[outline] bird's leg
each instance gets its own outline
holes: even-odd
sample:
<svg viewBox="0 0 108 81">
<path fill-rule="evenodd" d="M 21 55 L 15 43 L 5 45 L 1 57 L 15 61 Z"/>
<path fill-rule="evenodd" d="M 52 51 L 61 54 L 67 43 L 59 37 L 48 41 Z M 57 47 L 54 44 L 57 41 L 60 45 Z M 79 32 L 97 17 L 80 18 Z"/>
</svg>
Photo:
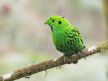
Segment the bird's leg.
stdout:
<svg viewBox="0 0 108 81">
<path fill-rule="evenodd" d="M 80 51 L 77 52 L 79 53 L 77 53 L 79 57 L 84 57 L 82 58 L 86 59 L 85 55 Z"/>
<path fill-rule="evenodd" d="M 72 58 L 74 64 L 77 64 L 78 62 L 78 55 L 76 54 L 71 55 L 73 56 L 73 60 Z"/>
<path fill-rule="evenodd" d="M 65 64 L 67 61 L 69 65 L 71 63 L 71 59 L 69 57 L 72 55 L 64 54 L 64 60 Z"/>
<path fill-rule="evenodd" d="M 64 62 L 68 62 L 69 65 L 73 60 L 74 65 L 75 63 L 76 65 L 78 61 L 77 58 L 78 55 L 74 54 L 75 55 L 69 54 L 64 54 Z M 73 56 L 73 59 L 69 58 L 72 56 Z"/>
<path fill-rule="evenodd" d="M 66 54 L 63 54 L 64 58 L 64 62 L 66 62 Z"/>
<path fill-rule="evenodd" d="M 83 53 L 82 54 L 79 50 L 77 54 L 79 55 L 77 56 L 83 57 L 84 56 Z"/>
<path fill-rule="evenodd" d="M 88 53 L 88 49 L 86 47 L 82 49 L 83 50 L 78 51 L 78 56 L 82 57 L 86 59 L 86 57 Z"/>
</svg>

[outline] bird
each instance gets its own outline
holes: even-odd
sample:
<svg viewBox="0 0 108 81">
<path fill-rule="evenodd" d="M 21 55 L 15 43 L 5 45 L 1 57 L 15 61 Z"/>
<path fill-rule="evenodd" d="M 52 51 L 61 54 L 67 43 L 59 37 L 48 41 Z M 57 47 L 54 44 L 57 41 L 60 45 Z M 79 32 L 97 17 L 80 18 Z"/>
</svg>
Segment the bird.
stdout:
<svg viewBox="0 0 108 81">
<path fill-rule="evenodd" d="M 52 36 L 53 42 L 55 46 L 56 49 L 65 55 L 73 55 L 77 53 L 84 48 L 85 48 L 85 46 L 83 42 L 82 37 L 79 30 L 78 29 L 78 28 L 71 24 L 70 23 L 66 18 L 61 16 L 55 15 L 53 16 L 51 16 L 46 19 L 45 24 L 48 24 L 50 27 L 52 32 Z"/>
</svg>

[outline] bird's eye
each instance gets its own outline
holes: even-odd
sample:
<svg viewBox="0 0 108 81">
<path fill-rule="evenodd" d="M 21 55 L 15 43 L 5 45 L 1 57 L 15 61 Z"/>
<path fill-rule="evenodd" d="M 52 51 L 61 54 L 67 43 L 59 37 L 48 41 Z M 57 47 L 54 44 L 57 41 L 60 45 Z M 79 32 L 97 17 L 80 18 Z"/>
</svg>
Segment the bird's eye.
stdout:
<svg viewBox="0 0 108 81">
<path fill-rule="evenodd" d="M 53 22 L 56 20 L 52 19 L 52 23 Z"/>
<path fill-rule="evenodd" d="M 58 21 L 59 26 L 62 22 L 60 21 Z"/>
</svg>

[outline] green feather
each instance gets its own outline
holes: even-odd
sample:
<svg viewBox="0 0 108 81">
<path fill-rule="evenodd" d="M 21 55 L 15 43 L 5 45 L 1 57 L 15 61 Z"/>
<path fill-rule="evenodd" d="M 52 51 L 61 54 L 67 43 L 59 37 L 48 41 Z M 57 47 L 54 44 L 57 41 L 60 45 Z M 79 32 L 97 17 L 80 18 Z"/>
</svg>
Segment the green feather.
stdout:
<svg viewBox="0 0 108 81">
<path fill-rule="evenodd" d="M 46 24 L 48 24 L 51 28 L 52 32 L 52 36 L 54 44 L 57 50 L 64 53 L 65 54 L 69 54 L 67 55 L 71 54 L 71 55 L 78 52 L 79 51 L 85 47 L 82 40 L 82 37 L 79 31 L 75 26 L 71 25 L 67 19 L 63 17 L 55 15 L 56 16 L 52 16 L 47 19 L 45 23 Z"/>
</svg>

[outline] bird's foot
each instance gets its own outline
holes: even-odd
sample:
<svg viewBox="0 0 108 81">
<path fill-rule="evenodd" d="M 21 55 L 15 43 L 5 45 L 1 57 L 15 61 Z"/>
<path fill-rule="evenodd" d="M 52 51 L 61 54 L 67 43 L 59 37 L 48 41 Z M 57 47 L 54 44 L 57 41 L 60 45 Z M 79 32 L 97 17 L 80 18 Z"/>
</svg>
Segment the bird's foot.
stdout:
<svg viewBox="0 0 108 81">
<path fill-rule="evenodd" d="M 68 64 L 72 63 L 77 64 L 78 60 L 77 57 L 79 56 L 76 54 L 72 55 L 68 55 L 64 54 L 64 62 L 67 62 Z M 73 56 L 73 59 L 69 58 L 72 56 Z"/>
<path fill-rule="evenodd" d="M 87 56 L 88 56 L 88 48 L 84 47 L 83 49 L 78 52 L 78 55 L 84 58 Z"/>
<path fill-rule="evenodd" d="M 78 56 L 83 58 L 86 59 L 86 55 L 82 53 L 79 51 L 78 54 Z"/>
<path fill-rule="evenodd" d="M 73 63 L 76 64 L 78 63 L 78 56 L 79 55 L 75 54 L 71 56 L 73 56 Z"/>
</svg>

